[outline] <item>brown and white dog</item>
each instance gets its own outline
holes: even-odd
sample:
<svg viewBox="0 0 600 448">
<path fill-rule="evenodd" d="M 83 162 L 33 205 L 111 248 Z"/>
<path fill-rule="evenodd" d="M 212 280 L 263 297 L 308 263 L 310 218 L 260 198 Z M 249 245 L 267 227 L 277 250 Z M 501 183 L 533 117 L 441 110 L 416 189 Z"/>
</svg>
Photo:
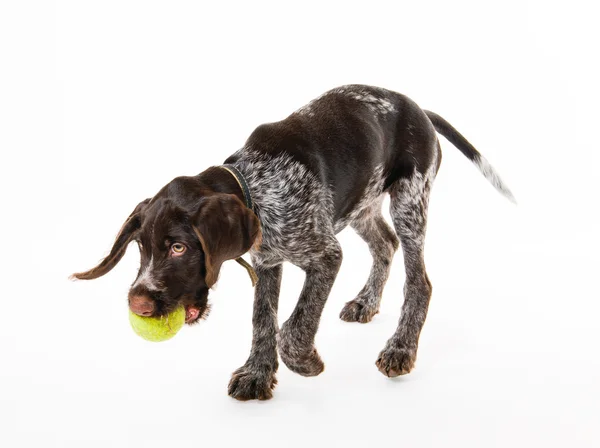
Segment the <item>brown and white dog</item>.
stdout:
<svg viewBox="0 0 600 448">
<path fill-rule="evenodd" d="M 405 295 L 399 325 L 375 361 L 382 374 L 392 377 L 410 372 L 415 362 L 419 337 L 427 312 L 432 288 L 426 272 L 423 253 L 430 190 L 442 158 L 436 131 L 442 134 L 473 162 L 497 189 L 511 200 L 513 196 L 490 165 L 459 132 L 437 114 L 423 110 L 407 97 L 386 89 L 350 84 L 327 92 L 281 121 L 258 126 L 241 149 L 226 160 L 224 166 L 210 168 L 196 176 L 174 178 L 153 197 L 139 203 L 123 225 L 108 256 L 97 267 L 73 276 L 79 279 L 94 279 L 107 273 L 120 261 L 130 241 L 138 242 L 142 265 L 129 293 L 129 309 L 142 316 L 164 315 L 179 305 L 185 306 L 188 325 L 207 315 L 207 294 L 218 278 L 221 265 L 249 251 L 258 280 L 255 292 L 252 350 L 246 363 L 232 374 L 228 394 L 240 400 L 272 398 L 279 356 L 289 369 L 304 376 L 318 375 L 325 367 L 314 345 L 321 314 L 342 261 L 342 250 L 335 235 L 349 225 L 367 242 L 374 261 L 368 280 L 355 299 L 346 304 L 339 315 L 343 321 L 367 323 L 376 315 L 394 254 L 401 243 L 406 270 Z M 306 272 L 306 281 L 292 316 L 279 329 L 276 321 L 283 261 L 294 263 Z M 381 203 L 385 193 L 389 194 L 393 231 L 381 215 Z"/>
</svg>

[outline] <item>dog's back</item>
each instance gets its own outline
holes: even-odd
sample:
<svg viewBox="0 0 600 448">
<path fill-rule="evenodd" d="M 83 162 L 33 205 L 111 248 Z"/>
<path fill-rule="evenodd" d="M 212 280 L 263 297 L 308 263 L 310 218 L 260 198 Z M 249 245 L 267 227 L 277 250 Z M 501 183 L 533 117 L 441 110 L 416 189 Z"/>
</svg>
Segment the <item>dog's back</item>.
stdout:
<svg viewBox="0 0 600 448">
<path fill-rule="evenodd" d="M 406 96 L 381 88 L 359 85 L 347 85 L 327 92 L 281 121 L 260 125 L 248 139 L 244 148 L 276 155 L 284 152 L 306 166 L 319 177 L 322 184 L 330 188 L 333 201 L 335 222 L 344 221 L 356 208 L 373 182 L 378 181 L 378 190 L 385 191 L 399 178 L 411 176 L 415 170 L 425 173 L 437 153 L 437 136 L 434 128 L 424 111 Z M 225 163 L 231 163 L 236 159 L 231 157 Z"/>
</svg>

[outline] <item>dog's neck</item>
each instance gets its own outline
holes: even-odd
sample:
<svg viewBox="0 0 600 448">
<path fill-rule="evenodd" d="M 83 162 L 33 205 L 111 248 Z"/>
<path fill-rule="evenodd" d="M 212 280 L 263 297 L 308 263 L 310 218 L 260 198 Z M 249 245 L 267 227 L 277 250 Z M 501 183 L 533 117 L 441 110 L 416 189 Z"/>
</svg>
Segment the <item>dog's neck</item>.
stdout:
<svg viewBox="0 0 600 448">
<path fill-rule="evenodd" d="M 244 176 L 233 164 L 227 164 L 220 167 L 225 170 L 231 174 L 236 180 L 238 184 L 242 190 L 246 207 L 250 209 L 250 210 L 254 210 L 254 207 L 251 193 L 247 182 Z"/>
<path fill-rule="evenodd" d="M 198 180 L 208 189 L 215 193 L 233 194 L 237 196 L 243 204 L 247 204 L 244 193 L 241 186 L 238 182 L 235 176 L 234 176 L 229 172 L 221 167 L 216 166 L 209 168 L 198 175 Z"/>
</svg>

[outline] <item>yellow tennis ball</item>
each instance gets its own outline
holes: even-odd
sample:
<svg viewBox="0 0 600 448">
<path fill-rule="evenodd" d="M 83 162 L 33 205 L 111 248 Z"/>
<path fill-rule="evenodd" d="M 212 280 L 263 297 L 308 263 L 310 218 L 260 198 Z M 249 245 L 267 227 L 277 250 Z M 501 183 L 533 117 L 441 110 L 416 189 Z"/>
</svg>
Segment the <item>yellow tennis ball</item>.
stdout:
<svg viewBox="0 0 600 448">
<path fill-rule="evenodd" d="M 159 317 L 144 317 L 136 314 L 129 310 L 129 320 L 132 327 L 136 334 L 149 341 L 156 342 L 164 341 L 172 338 L 183 326 L 185 322 L 185 318 L 186 314 L 183 306 L 176 309 L 167 315 Z"/>
</svg>

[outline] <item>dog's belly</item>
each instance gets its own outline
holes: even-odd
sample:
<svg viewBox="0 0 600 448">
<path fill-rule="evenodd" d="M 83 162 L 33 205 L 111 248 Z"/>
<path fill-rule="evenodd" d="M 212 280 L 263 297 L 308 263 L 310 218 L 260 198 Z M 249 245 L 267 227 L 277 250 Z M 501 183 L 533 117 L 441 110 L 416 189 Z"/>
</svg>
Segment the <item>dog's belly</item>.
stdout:
<svg viewBox="0 0 600 448">
<path fill-rule="evenodd" d="M 381 206 L 381 199 L 383 194 L 385 179 L 383 175 L 384 168 L 382 164 L 375 167 L 368 183 L 363 190 L 362 194 L 354 204 L 339 218 L 334 221 L 334 230 L 336 234 L 343 230 L 347 226 L 357 219 L 362 219 L 366 218 L 365 214 L 370 212 L 374 209 Z"/>
</svg>

